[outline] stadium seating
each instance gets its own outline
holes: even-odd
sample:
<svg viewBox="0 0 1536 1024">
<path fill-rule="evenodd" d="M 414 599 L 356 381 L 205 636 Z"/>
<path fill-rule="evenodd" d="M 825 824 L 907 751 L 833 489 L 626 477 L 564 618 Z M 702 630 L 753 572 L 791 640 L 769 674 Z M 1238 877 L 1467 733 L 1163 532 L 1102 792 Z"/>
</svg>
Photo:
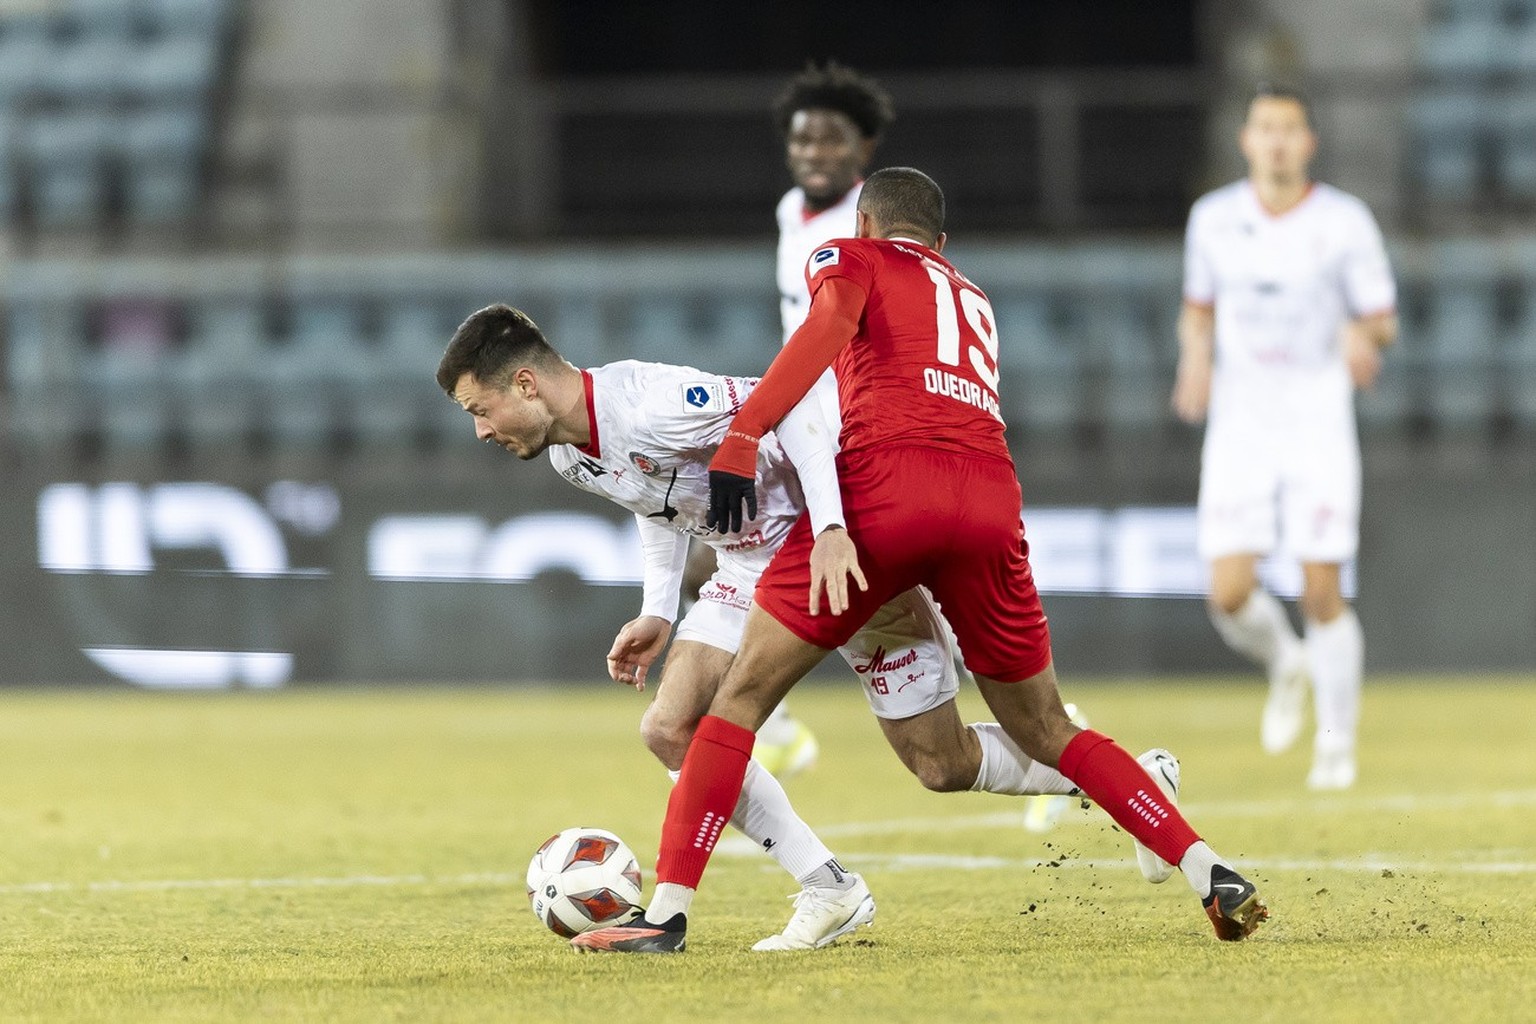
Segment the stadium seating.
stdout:
<svg viewBox="0 0 1536 1024">
<path fill-rule="evenodd" d="M 7 13 L 0 21 L 0 160 L 0 216 L 10 220 L 26 209 L 38 230 L 107 228 L 120 213 L 132 223 L 185 223 L 195 215 L 202 158 L 209 148 L 212 97 L 218 82 L 234 0 L 69 0 Z"/>
</svg>

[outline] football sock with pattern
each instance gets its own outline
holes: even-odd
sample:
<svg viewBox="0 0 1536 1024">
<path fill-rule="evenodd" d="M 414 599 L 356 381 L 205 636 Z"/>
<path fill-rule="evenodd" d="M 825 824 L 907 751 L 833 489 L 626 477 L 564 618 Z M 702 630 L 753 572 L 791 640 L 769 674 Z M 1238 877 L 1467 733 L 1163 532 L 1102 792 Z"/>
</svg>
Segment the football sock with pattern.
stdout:
<svg viewBox="0 0 1536 1024">
<path fill-rule="evenodd" d="M 1318 749 L 1326 751 L 1346 751 L 1353 750 L 1357 726 L 1363 670 L 1364 643 L 1360 625 L 1354 610 L 1347 607 L 1342 615 L 1327 623 L 1308 621 L 1305 628 L 1305 643 L 1309 668 L 1313 682 L 1317 730 L 1315 742 Z"/>
<path fill-rule="evenodd" d="M 1301 640 L 1296 634 L 1283 607 L 1277 599 L 1261 587 L 1256 587 L 1238 610 L 1229 614 L 1210 607 L 1210 618 L 1218 632 L 1230 647 L 1267 668 L 1300 647 Z"/>
<path fill-rule="evenodd" d="M 833 859 L 833 853 L 794 811 L 782 786 L 775 777 L 755 761 L 749 761 L 741 794 L 729 823 L 772 857 L 787 872 L 798 879 Z M 680 771 L 668 771 L 673 783 L 679 779 Z"/>
<path fill-rule="evenodd" d="M 1192 844 L 1200 838 L 1136 760 L 1110 738 L 1093 730 L 1082 730 L 1068 743 L 1059 760 L 1061 773 L 1074 782 L 1120 826 L 1169 864 L 1179 864 Z"/>
<path fill-rule="evenodd" d="M 696 890 L 720 832 L 729 820 L 739 799 L 754 740 L 752 732 L 718 717 L 706 714 L 700 721 L 683 762 L 680 777 L 671 794 L 662 831 L 657 868 L 657 883 L 675 883 Z"/>
<path fill-rule="evenodd" d="M 970 791 L 1012 795 L 1035 795 L 1044 794 L 1071 795 L 1078 792 L 1077 786 L 1056 770 L 1029 758 L 996 722 L 980 722 L 968 726 L 978 739 L 981 750 L 981 765 Z"/>
</svg>

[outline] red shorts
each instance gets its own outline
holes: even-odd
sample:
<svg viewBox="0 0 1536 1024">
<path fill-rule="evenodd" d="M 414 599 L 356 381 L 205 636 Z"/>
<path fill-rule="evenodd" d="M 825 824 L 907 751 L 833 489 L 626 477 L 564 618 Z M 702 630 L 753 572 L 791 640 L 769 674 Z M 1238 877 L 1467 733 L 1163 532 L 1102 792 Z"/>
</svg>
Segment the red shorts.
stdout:
<svg viewBox="0 0 1536 1024">
<path fill-rule="evenodd" d="M 870 589 L 862 592 L 850 581 L 850 608 L 840 615 L 808 613 L 809 561 L 813 541 L 808 516 L 801 517 L 757 584 L 754 600 L 801 639 L 827 650 L 845 644 L 877 608 L 902 592 L 922 583 L 930 589 L 958 637 L 967 667 L 978 674 L 1009 683 L 1036 675 L 1050 663 L 1049 631 L 1028 561 L 1021 517 L 1021 493 L 1012 462 L 916 447 L 838 455 L 846 522 Z"/>
</svg>

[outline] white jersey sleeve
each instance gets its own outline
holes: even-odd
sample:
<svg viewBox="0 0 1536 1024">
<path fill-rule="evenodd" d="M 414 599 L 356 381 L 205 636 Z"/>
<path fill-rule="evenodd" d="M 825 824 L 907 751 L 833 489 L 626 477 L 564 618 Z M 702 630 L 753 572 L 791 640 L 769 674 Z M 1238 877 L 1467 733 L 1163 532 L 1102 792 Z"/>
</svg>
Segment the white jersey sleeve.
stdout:
<svg viewBox="0 0 1536 1024">
<path fill-rule="evenodd" d="M 1183 298 L 1188 303 L 1208 307 L 1214 304 L 1216 293 L 1216 283 L 1206 237 L 1207 205 L 1201 200 L 1192 208 L 1185 232 Z"/>
<path fill-rule="evenodd" d="M 844 525 L 845 521 L 835 460 L 837 449 L 836 428 L 827 422 L 823 407 L 822 395 L 813 390 L 789 411 L 773 432 L 795 469 L 815 536 L 831 525 Z"/>
<path fill-rule="evenodd" d="M 681 587 L 687 561 L 688 543 L 686 536 L 653 519 L 636 514 L 636 520 L 640 538 L 644 566 L 643 575 L 641 615 L 655 616 L 671 621 L 675 620 L 680 601 Z"/>
<path fill-rule="evenodd" d="M 1356 202 L 1355 207 L 1357 224 L 1349 231 L 1350 243 L 1343 255 L 1342 275 L 1344 293 L 1349 314 L 1356 318 L 1392 312 L 1396 305 L 1396 287 L 1380 230 L 1374 218 L 1363 202 Z"/>
</svg>

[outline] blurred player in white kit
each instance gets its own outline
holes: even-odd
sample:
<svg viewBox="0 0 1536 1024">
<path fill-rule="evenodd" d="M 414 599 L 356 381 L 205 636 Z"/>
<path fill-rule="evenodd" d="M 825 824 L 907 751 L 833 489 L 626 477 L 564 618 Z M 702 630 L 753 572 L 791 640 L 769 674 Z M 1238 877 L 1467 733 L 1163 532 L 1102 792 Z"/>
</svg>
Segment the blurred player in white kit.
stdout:
<svg viewBox="0 0 1536 1024">
<path fill-rule="evenodd" d="M 1249 177 L 1206 194 L 1193 205 L 1187 228 L 1179 361 L 1172 401 L 1177 416 L 1192 424 L 1206 419 L 1198 508 L 1198 548 L 1211 567 L 1210 613 L 1217 630 L 1230 646 L 1266 667 L 1270 686 L 1261 724 L 1261 745 L 1270 753 L 1282 753 L 1301 736 L 1309 678 L 1317 719 L 1309 787 L 1327 791 L 1353 786 L 1364 650 L 1360 621 L 1342 595 L 1339 570 L 1357 553 L 1361 494 L 1360 451 L 1354 415 L 1353 390 L 1374 384 L 1385 348 L 1397 337 L 1395 286 L 1379 229 L 1363 201 L 1308 177 L 1317 144 L 1307 102 L 1295 89 L 1261 84 L 1249 105 L 1239 138 Z M 1298 638 L 1283 606 L 1257 581 L 1257 561 L 1280 546 L 1302 564 L 1304 634 Z"/>
</svg>

